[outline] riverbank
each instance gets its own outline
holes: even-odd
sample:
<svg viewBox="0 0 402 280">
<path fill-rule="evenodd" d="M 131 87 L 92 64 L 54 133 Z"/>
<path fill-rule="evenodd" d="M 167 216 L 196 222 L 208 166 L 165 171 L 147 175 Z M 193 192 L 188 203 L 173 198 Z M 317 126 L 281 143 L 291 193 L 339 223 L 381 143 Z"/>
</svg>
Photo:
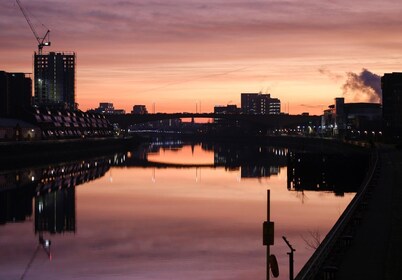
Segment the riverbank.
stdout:
<svg viewBox="0 0 402 280">
<path fill-rule="evenodd" d="M 152 139 L 142 138 L 139 134 L 126 137 L 88 138 L 71 139 L 24 141 L 0 142 L 0 169 L 25 167 L 30 165 L 51 163 L 79 159 L 135 149 L 139 144 L 152 141 Z M 250 143 L 261 145 L 290 148 L 302 151 L 306 150 L 334 154 L 368 153 L 368 146 L 358 142 L 356 143 L 343 142 L 336 139 L 316 137 L 286 136 L 260 136 L 262 137 L 226 138 L 183 138 L 182 141 L 187 142 L 194 142 L 235 143 L 239 144 Z M 158 139 L 160 141 L 169 139 Z"/>
<path fill-rule="evenodd" d="M 28 166 L 34 164 L 42 164 L 72 160 L 101 155 L 113 152 L 122 152 L 136 147 L 141 143 L 141 139 L 137 137 L 130 137 L 120 138 L 109 137 L 107 138 L 96 138 L 74 139 L 52 140 L 25 141 L 5 142 L 0 142 L 0 169 Z"/>
<path fill-rule="evenodd" d="M 210 142 L 217 143 L 250 144 L 264 145 L 278 147 L 290 148 L 298 150 L 302 150 L 315 151 L 335 154 L 340 153 L 344 154 L 349 153 L 361 152 L 365 153 L 369 152 L 372 147 L 370 143 L 363 141 L 345 141 L 334 138 L 314 136 L 286 135 L 261 135 L 257 136 L 243 135 L 208 135 L 183 134 L 143 133 L 145 134 L 140 133 L 136 134 L 132 134 L 143 138 L 146 142 L 159 141 L 172 141 L 179 140 L 183 142 L 190 143 Z"/>
</svg>

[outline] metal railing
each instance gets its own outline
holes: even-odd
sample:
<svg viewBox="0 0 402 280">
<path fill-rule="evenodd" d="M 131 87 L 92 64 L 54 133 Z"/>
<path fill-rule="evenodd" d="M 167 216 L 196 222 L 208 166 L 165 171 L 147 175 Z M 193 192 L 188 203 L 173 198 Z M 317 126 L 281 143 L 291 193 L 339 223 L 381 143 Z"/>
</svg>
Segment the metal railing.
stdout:
<svg viewBox="0 0 402 280">
<path fill-rule="evenodd" d="M 349 222 L 352 218 L 356 210 L 362 201 L 365 194 L 376 170 L 378 166 L 378 150 L 375 150 L 372 154 L 369 167 L 369 170 L 365 178 L 362 183 L 358 193 L 357 193 L 343 213 L 320 245 L 295 278 L 296 280 L 315 279 L 321 268 L 324 262 L 329 255 L 335 244 L 345 229 Z"/>
</svg>

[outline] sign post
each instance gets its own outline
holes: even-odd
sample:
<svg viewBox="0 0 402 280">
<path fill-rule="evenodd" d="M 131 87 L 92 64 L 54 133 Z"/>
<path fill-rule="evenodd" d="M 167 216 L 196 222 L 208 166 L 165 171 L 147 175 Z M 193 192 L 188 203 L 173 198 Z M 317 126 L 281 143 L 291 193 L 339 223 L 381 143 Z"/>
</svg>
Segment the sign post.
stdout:
<svg viewBox="0 0 402 280">
<path fill-rule="evenodd" d="M 274 257 L 275 261 L 276 259 L 273 255 L 271 258 L 270 251 L 270 246 L 275 244 L 274 243 L 274 223 L 270 221 L 270 191 L 268 188 L 267 193 L 267 219 L 268 220 L 263 223 L 263 246 L 267 246 L 266 255 L 266 279 L 269 280 L 270 278 L 270 271 L 271 261 Z M 277 277 L 279 274 L 279 272 L 276 264 L 272 269 L 274 277 Z"/>
</svg>

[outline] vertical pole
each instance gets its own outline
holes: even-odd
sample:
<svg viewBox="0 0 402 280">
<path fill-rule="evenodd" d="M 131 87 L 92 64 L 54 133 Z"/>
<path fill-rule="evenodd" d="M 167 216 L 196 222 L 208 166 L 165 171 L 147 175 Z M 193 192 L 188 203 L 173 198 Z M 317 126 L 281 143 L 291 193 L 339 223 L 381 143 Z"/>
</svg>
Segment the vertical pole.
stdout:
<svg viewBox="0 0 402 280">
<path fill-rule="evenodd" d="M 291 280 L 295 279 L 293 277 L 294 271 L 294 267 L 293 269 L 294 263 L 294 252 L 295 250 L 288 241 L 284 235 L 283 237 L 282 237 L 285 242 L 288 246 L 290 250 L 290 252 L 286 254 L 290 255 L 289 256 L 289 279 Z"/>
<path fill-rule="evenodd" d="M 269 223 L 270 219 L 270 189 L 268 189 L 267 192 L 267 220 Z"/>
<path fill-rule="evenodd" d="M 294 279 L 294 266 L 293 261 L 294 263 L 293 255 L 293 251 L 292 249 L 290 253 L 288 253 L 289 255 L 289 279 L 292 280 Z"/>
<path fill-rule="evenodd" d="M 266 257 L 266 264 L 267 262 L 266 269 L 266 280 L 269 280 L 270 278 L 270 246 L 271 245 L 267 244 Z M 270 189 L 268 189 L 267 192 L 267 222 L 270 223 Z"/>
<path fill-rule="evenodd" d="M 267 193 L 267 221 L 264 221 L 263 226 L 263 246 L 267 246 L 266 253 L 266 279 L 268 280 L 270 279 L 271 263 L 270 246 L 275 244 L 274 243 L 274 223 L 270 221 L 270 191 L 268 188 Z M 275 263 L 273 274 L 274 277 L 277 277 L 279 272 L 277 266 L 276 259 L 277 258 L 273 257 L 275 260 L 274 265 Z"/>
</svg>

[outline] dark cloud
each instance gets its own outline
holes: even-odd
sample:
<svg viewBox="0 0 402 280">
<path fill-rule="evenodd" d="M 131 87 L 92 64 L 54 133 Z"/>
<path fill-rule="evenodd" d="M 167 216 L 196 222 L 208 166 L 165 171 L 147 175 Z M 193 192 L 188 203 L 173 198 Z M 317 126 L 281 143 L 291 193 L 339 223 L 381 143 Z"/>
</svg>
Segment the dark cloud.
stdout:
<svg viewBox="0 0 402 280">
<path fill-rule="evenodd" d="M 375 103 L 381 102 L 381 96 L 382 98 L 381 89 L 381 77 L 378 75 L 373 73 L 366 69 L 362 69 L 362 70 L 359 74 L 351 72 L 347 72 L 347 79 L 342 87 L 344 95 L 352 97 L 353 100 L 358 101 L 366 101 L 370 102 Z"/>
</svg>

